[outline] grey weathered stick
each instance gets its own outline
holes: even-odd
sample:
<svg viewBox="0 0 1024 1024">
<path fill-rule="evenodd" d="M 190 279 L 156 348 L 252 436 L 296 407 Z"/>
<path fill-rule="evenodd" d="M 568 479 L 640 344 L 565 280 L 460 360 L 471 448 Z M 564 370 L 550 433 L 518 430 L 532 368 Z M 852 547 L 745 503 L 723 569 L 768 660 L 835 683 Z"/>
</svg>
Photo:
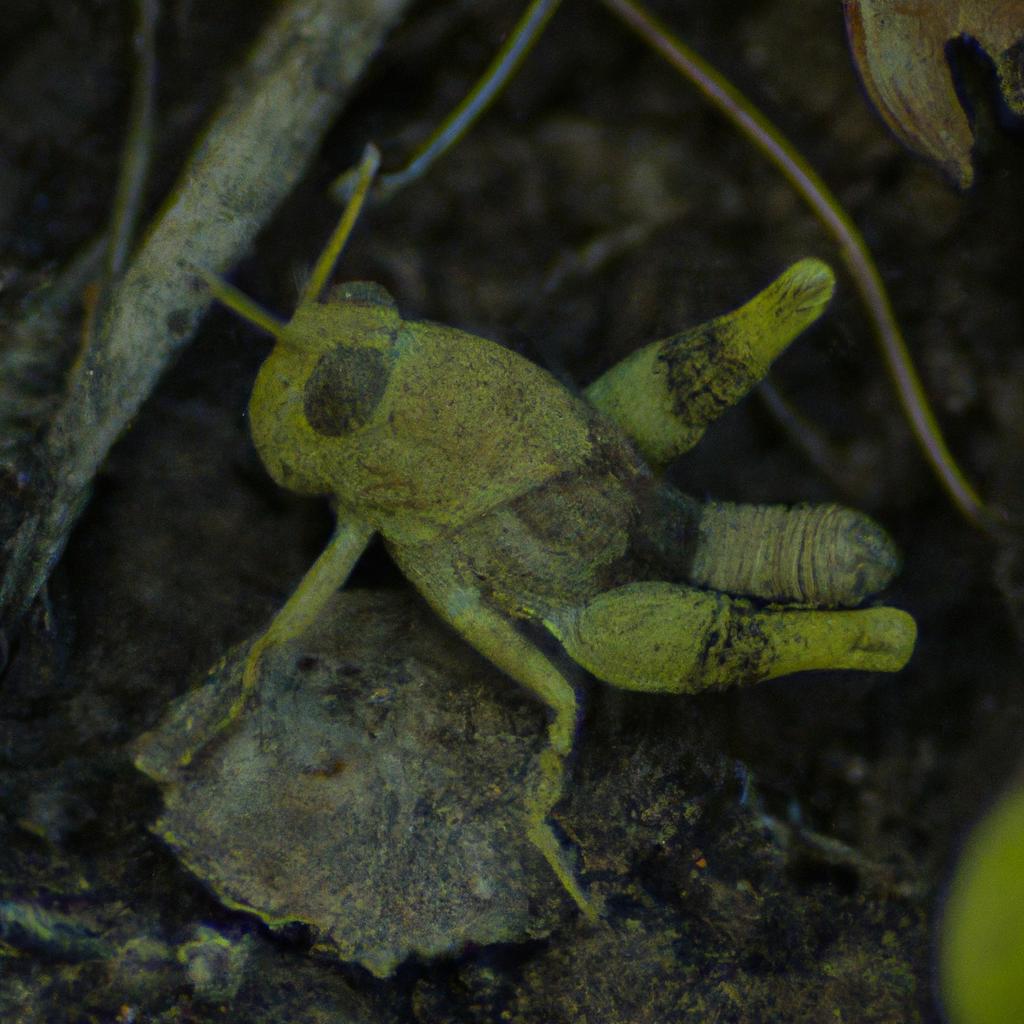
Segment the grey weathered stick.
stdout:
<svg viewBox="0 0 1024 1024">
<path fill-rule="evenodd" d="M 306 168 L 324 132 L 387 31 L 409 0 L 289 0 L 271 20 L 232 86 L 231 93 L 199 141 L 176 186 L 112 291 L 89 346 L 75 365 L 64 401 L 46 438 L 42 462 L 52 478 L 35 507 L 29 510 L 8 547 L 8 560 L 0 590 L 0 620 L 8 627 L 26 610 L 59 557 L 97 471 L 115 440 L 136 412 L 173 356 L 188 342 L 209 300 L 206 290 L 195 285 L 193 266 L 221 272 L 237 260 Z"/>
</svg>

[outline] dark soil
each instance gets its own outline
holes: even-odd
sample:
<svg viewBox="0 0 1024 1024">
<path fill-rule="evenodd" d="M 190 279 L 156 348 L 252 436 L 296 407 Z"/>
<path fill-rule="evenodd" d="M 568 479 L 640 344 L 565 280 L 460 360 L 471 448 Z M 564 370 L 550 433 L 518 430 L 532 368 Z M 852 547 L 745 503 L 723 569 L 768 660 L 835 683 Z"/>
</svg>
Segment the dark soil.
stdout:
<svg viewBox="0 0 1024 1024">
<path fill-rule="evenodd" d="M 836 265 L 840 284 L 830 313 L 777 362 L 771 383 L 800 419 L 795 428 L 756 394 L 728 413 L 669 474 L 689 494 L 745 501 L 840 501 L 867 511 L 893 533 L 906 565 L 885 599 L 917 617 L 920 643 L 908 668 L 897 676 L 812 674 L 707 697 L 668 699 L 613 692 L 589 680 L 571 791 L 559 819 L 591 879 L 611 890 L 609 928 L 593 933 L 567 907 L 563 926 L 544 941 L 464 951 L 443 962 L 408 964 L 384 982 L 317 952 L 301 927 L 276 934 L 220 904 L 147 829 L 160 809 L 159 791 L 131 765 L 131 744 L 228 649 L 259 631 L 318 553 L 331 526 L 327 504 L 286 495 L 267 478 L 248 437 L 245 404 L 267 341 L 217 308 L 109 458 L 58 571 L 11 646 L 0 694 L 0 1018 L 9 1021 L 422 1021 L 935 1021 L 934 948 L 944 888 L 967 830 L 1018 771 L 1024 707 L 1020 667 L 1024 625 L 1024 558 L 1017 540 L 990 541 L 957 515 L 916 448 L 862 311 L 828 237 L 768 162 L 599 5 L 568 0 L 512 84 L 472 133 L 422 180 L 365 215 L 341 267 L 344 278 L 380 281 L 408 317 L 447 323 L 510 344 L 573 386 L 583 385 L 636 346 L 736 306 L 798 257 L 814 254 Z M 869 241 L 951 447 L 992 505 L 1019 510 L 1024 502 L 1024 135 L 1000 114 L 986 63 L 966 46 L 956 50 L 979 131 L 975 188 L 962 197 L 891 138 L 866 101 L 850 61 L 837 0 L 660 3 L 672 27 L 762 107 L 833 188 Z M 0 80 L 0 274 L 3 322 L 106 226 L 128 105 L 129 5 L 13 3 L 6 4 Z M 282 316 L 337 214 L 326 186 L 374 138 L 394 167 L 466 91 L 499 45 L 517 5 L 489 2 L 420 5 L 376 60 L 311 172 L 232 279 Z M 159 31 L 159 122 L 148 212 L 156 209 L 269 3 L 188 4 L 167 3 Z M 44 419 L 78 336 L 73 324 L 51 353 L 4 353 L 12 438 Z M 376 546 L 358 567 L 352 586 L 406 586 Z M 824 437 L 835 456 L 828 476 L 806 454 Z"/>
</svg>

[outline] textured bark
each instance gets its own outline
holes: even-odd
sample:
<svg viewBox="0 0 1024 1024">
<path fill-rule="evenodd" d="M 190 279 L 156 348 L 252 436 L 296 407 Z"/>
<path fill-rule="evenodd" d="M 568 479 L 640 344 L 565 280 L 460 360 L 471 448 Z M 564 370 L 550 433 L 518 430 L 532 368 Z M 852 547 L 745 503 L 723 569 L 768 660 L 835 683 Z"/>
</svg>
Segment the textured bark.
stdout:
<svg viewBox="0 0 1024 1024">
<path fill-rule="evenodd" d="M 386 32 L 405 7 L 406 0 L 292 0 L 271 20 L 194 151 L 179 180 L 115 288 L 88 345 L 72 371 L 66 398 L 47 435 L 43 468 L 49 479 L 11 540 L 0 596 L 0 615 L 8 627 L 26 610 L 61 554 L 73 524 L 86 501 L 92 479 L 112 446 L 177 352 L 188 343 L 210 299 L 205 288 L 197 286 L 193 267 L 220 272 L 237 260 L 301 176 L 327 128 Z"/>
</svg>

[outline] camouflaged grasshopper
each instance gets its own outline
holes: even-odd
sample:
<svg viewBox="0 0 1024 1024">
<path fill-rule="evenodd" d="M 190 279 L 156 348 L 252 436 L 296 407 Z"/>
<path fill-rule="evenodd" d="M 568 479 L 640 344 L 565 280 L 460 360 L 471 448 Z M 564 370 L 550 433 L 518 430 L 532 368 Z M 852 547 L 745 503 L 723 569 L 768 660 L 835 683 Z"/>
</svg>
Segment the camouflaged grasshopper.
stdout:
<svg viewBox="0 0 1024 1024">
<path fill-rule="evenodd" d="M 211 289 L 225 305 L 274 336 L 275 346 L 260 370 L 249 405 L 254 442 L 273 479 L 290 490 L 334 499 L 338 526 L 329 544 L 247 656 L 241 695 L 214 733 L 198 740 L 191 758 L 241 714 L 258 681 L 261 656 L 270 646 L 298 636 L 347 577 L 373 533 L 380 533 L 393 558 L 435 611 L 478 651 L 544 702 L 552 713 L 539 787 L 525 798 L 526 830 L 583 912 L 596 915 L 546 818 L 563 789 L 564 761 L 575 740 L 577 703 L 572 685 L 518 624 L 531 622 L 554 634 L 570 657 L 606 683 L 633 690 L 686 694 L 815 668 L 899 671 L 914 649 L 915 625 L 909 614 L 885 606 L 846 611 L 887 585 L 899 563 L 887 534 L 866 515 L 833 505 L 786 507 L 697 502 L 661 481 L 656 471 L 699 440 L 707 425 L 755 385 L 785 346 L 823 311 L 833 291 L 833 273 L 820 261 L 803 259 L 738 311 L 649 345 L 610 369 L 581 395 L 572 393 L 541 368 L 499 344 L 435 323 L 402 320 L 392 297 L 375 283 L 346 284 L 321 297 L 379 164 L 377 152 L 368 146 L 356 190 L 287 323 L 280 322 L 231 286 L 208 276 Z"/>
</svg>

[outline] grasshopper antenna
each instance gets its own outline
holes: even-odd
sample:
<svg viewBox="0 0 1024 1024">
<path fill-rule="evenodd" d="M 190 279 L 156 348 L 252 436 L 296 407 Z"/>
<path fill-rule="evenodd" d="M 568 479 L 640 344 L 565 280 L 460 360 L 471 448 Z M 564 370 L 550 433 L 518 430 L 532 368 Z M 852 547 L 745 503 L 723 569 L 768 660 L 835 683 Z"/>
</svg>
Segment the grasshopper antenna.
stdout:
<svg viewBox="0 0 1024 1024">
<path fill-rule="evenodd" d="M 380 164 L 380 153 L 372 143 L 367 145 L 360 163 L 356 169 L 357 179 L 355 188 L 345 207 L 340 220 L 314 267 L 311 275 L 301 294 L 299 305 L 317 301 L 351 233 Z M 287 325 L 232 285 L 203 267 L 196 265 L 192 269 L 207 285 L 215 298 L 244 319 L 275 337 L 279 337 Z"/>
<path fill-rule="evenodd" d="M 204 281 L 216 299 L 247 321 L 277 338 L 287 325 L 265 309 L 238 289 L 202 266 L 192 265 L 192 271 Z"/>
<path fill-rule="evenodd" d="M 374 144 L 368 143 L 357 169 L 357 178 L 355 188 L 346 205 L 338 224 L 316 263 L 312 273 L 299 298 L 299 307 L 307 303 L 318 301 L 355 224 L 380 164 L 380 153 Z"/>
</svg>

